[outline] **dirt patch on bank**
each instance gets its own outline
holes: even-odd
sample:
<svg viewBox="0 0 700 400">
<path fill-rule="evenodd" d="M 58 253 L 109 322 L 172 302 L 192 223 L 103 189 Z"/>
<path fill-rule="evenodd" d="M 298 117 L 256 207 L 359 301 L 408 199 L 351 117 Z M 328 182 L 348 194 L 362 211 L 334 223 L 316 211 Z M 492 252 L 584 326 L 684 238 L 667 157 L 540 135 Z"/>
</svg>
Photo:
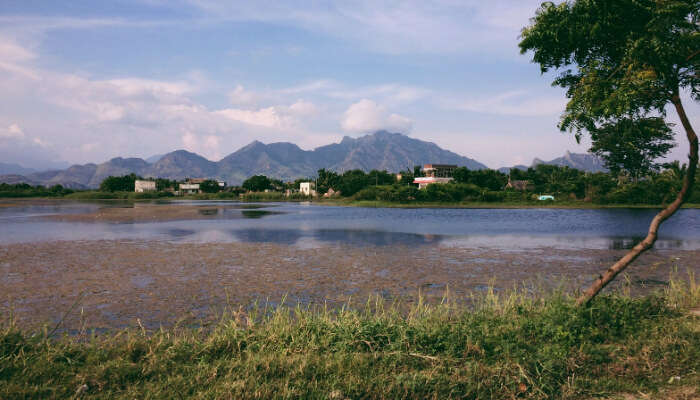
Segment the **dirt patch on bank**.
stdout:
<svg viewBox="0 0 700 400">
<path fill-rule="evenodd" d="M 255 302 L 276 305 L 285 297 L 287 304 L 326 304 L 332 306 L 353 300 L 363 302 L 372 294 L 390 301 L 413 302 L 421 295 L 431 302 L 439 302 L 448 288 L 451 297 L 459 301 L 468 301 L 470 293 L 481 292 L 493 285 L 498 291 L 518 286 L 536 290 L 539 285 L 551 288 L 566 280 L 567 290 L 584 285 L 621 255 L 625 250 L 570 250 L 542 249 L 511 251 L 474 248 L 445 248 L 437 246 L 399 246 L 367 247 L 331 246 L 309 249 L 266 243 L 237 243 L 181 244 L 160 242 L 101 241 L 72 241 L 2 245 L 0 251 L 0 309 L 6 317 L 11 309 L 21 325 L 34 327 L 43 323 L 55 323 L 76 304 L 64 323 L 65 330 L 71 331 L 82 327 L 108 329 L 135 325 L 138 318 L 148 329 L 180 322 L 200 324 L 226 307 L 249 307 Z M 673 268 L 684 274 L 688 269 L 700 275 L 700 251 L 656 250 L 644 256 L 629 269 L 628 279 L 618 279 L 617 285 L 629 282 L 633 294 L 664 287 Z"/>
</svg>

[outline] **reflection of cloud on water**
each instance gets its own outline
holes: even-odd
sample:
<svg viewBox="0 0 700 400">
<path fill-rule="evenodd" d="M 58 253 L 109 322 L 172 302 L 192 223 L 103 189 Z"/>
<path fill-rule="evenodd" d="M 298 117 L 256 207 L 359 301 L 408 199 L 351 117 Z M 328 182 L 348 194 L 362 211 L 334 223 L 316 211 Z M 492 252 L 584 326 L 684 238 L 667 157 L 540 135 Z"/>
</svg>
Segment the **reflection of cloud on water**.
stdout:
<svg viewBox="0 0 700 400">
<path fill-rule="evenodd" d="M 305 248 L 312 248 L 319 247 L 326 243 L 340 244 L 360 247 L 369 246 L 380 246 L 403 245 L 413 246 L 438 244 L 444 237 L 437 235 L 426 235 L 411 233 L 365 230 L 313 230 L 307 231 L 291 229 L 263 229 L 251 228 L 231 231 L 231 233 L 242 242 L 267 242 L 279 244 L 293 245 L 295 244 Z"/>
</svg>

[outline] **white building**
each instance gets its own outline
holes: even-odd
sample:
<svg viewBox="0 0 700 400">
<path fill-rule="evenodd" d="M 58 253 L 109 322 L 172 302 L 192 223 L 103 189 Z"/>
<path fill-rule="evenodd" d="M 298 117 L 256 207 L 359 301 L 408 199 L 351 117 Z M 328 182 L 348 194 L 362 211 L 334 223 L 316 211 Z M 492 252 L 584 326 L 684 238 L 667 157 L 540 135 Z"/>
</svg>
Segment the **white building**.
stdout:
<svg viewBox="0 0 700 400">
<path fill-rule="evenodd" d="M 183 183 L 179 184 L 179 189 L 182 195 L 183 194 L 195 194 L 200 192 L 200 184 L 198 183 L 193 183 L 187 182 L 189 183 Z"/>
<path fill-rule="evenodd" d="M 430 184 L 443 184 L 448 183 L 454 179 L 450 177 L 448 178 L 442 177 L 414 177 L 414 183 L 417 184 L 419 189 L 424 189 Z"/>
<path fill-rule="evenodd" d="M 135 180 L 135 192 L 140 193 L 146 192 L 149 191 L 156 191 L 156 183 L 155 181 L 143 180 Z"/>
<path fill-rule="evenodd" d="M 416 177 L 413 183 L 418 184 L 419 189 L 424 189 L 430 184 L 443 184 L 448 183 L 453 180 L 452 174 L 457 167 L 456 165 L 442 164 L 425 164 L 422 169 L 425 176 L 423 177 Z"/>
<path fill-rule="evenodd" d="M 300 185 L 300 191 L 303 195 L 310 196 L 316 196 L 315 183 L 313 182 L 301 182 Z"/>
</svg>

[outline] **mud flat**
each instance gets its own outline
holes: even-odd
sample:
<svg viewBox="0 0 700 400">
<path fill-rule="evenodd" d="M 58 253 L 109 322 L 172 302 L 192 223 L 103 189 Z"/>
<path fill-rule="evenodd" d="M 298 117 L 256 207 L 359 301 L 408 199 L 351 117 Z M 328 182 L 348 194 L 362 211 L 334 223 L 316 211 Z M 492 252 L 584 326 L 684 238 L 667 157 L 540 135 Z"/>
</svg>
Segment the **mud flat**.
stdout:
<svg viewBox="0 0 700 400">
<path fill-rule="evenodd" d="M 286 296 L 286 304 L 325 304 L 336 306 L 351 301 L 363 302 L 371 295 L 378 295 L 389 301 L 415 302 L 420 292 L 427 301 L 439 302 L 448 287 L 450 296 L 458 301 L 467 301 L 470 293 L 486 290 L 491 284 L 497 290 L 514 287 L 555 286 L 565 281 L 568 290 L 585 284 L 622 254 L 625 250 L 565 250 L 549 248 L 513 251 L 475 248 L 384 246 L 372 247 L 328 246 L 309 249 L 270 243 L 216 243 L 196 244 L 149 241 L 145 242 L 100 240 L 96 241 L 62 241 L 0 245 L 0 310 L 5 317 L 12 312 L 20 326 L 32 327 L 54 323 L 70 310 L 62 326 L 68 333 L 82 327 L 101 330 L 136 325 L 138 319 L 148 328 L 177 324 L 202 324 L 226 308 L 250 307 L 253 303 L 276 305 Z M 664 287 L 673 268 L 681 275 L 690 271 L 700 275 L 700 250 L 654 250 L 640 259 L 629 271 L 628 279 L 619 279 L 618 285 L 627 282 L 632 293 L 637 294 Z"/>
</svg>

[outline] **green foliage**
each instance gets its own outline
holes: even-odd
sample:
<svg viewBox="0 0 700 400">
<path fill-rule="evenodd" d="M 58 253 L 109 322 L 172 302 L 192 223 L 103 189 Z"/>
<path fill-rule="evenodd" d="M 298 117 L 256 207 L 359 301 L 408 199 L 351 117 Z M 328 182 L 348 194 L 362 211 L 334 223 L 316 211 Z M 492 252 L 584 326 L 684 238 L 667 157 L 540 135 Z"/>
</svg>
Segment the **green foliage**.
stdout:
<svg viewBox="0 0 700 400">
<path fill-rule="evenodd" d="M 665 116 L 665 107 L 681 89 L 687 89 L 697 101 L 700 94 L 700 51 L 700 34 L 698 22 L 700 18 L 700 0 L 577 0 L 555 4 L 549 1 L 541 6 L 531 24 L 523 30 L 520 48 L 523 53 L 532 51 L 534 62 L 539 64 L 543 73 L 553 69 L 561 72 L 553 84 L 566 89 L 569 100 L 560 125 L 562 130 L 569 129 L 576 132 L 577 138 L 585 131 L 594 132 L 600 124 L 612 123 L 621 118 L 637 118 L 655 114 Z"/>
<path fill-rule="evenodd" d="M 476 398 L 483 399 L 538 398 L 591 399 L 638 392 L 660 399 L 673 387 L 696 388 L 700 385 L 700 336 L 697 331 L 697 318 L 687 314 L 687 308 L 700 301 L 698 286 L 692 283 L 672 282 L 666 294 L 632 298 L 617 294 L 600 296 L 589 308 L 575 307 L 574 299 L 556 293 L 537 298 L 523 292 L 496 294 L 492 290 L 469 299 L 470 309 L 449 300 L 440 305 L 414 304 L 407 309 L 383 304 L 380 300 L 368 301 L 365 306 L 336 309 L 298 307 L 228 312 L 216 326 L 203 329 L 181 327 L 146 333 L 132 329 L 109 335 L 52 338 L 24 331 L 9 323 L 0 330 L 0 398 L 313 398 Z M 679 375 L 680 381 L 668 380 Z"/>
<path fill-rule="evenodd" d="M 338 183 L 339 179 L 339 175 L 333 171 L 322 169 L 318 170 L 317 187 L 317 192 L 321 194 L 326 194 L 330 188 L 335 188 Z"/>
<path fill-rule="evenodd" d="M 460 167 L 455 170 L 453 174 L 455 182 L 471 184 L 494 191 L 503 189 L 507 182 L 508 176 L 496 170 L 487 169 L 477 170 L 470 170 L 465 167 Z"/>
<path fill-rule="evenodd" d="M 159 191 L 165 191 L 166 189 L 170 189 L 175 190 L 176 187 L 177 189 L 177 181 L 175 180 L 171 180 L 163 178 L 158 178 L 154 181 L 156 181 L 156 190 Z"/>
<path fill-rule="evenodd" d="M 626 171 L 635 181 L 653 171 L 657 170 L 661 166 L 654 161 L 665 156 L 674 146 L 672 129 L 660 117 L 639 119 L 623 118 L 612 122 L 608 122 L 591 132 L 593 143 L 591 151 L 599 156 L 604 160 L 607 167 L 613 174 L 618 174 L 622 171 Z"/>
<path fill-rule="evenodd" d="M 215 193 L 220 191 L 221 189 L 216 180 L 212 180 L 208 179 L 200 183 L 200 190 L 205 193 Z"/>
<path fill-rule="evenodd" d="M 73 193 L 73 190 L 65 188 L 61 185 L 55 185 L 48 188 L 41 186 L 34 186 L 24 183 L 12 184 L 0 183 L 0 198 L 12 198 L 35 197 L 61 197 Z"/>
<path fill-rule="evenodd" d="M 245 189 L 254 192 L 262 192 L 265 190 L 271 189 L 271 182 L 269 178 L 263 175 L 257 175 L 249 178 L 245 180 L 241 186 Z"/>
<path fill-rule="evenodd" d="M 100 186 L 100 190 L 106 192 L 114 192 L 123 191 L 123 192 L 132 191 L 133 192 L 135 188 L 135 180 L 142 178 L 132 173 L 128 175 L 122 176 L 110 176 L 106 178 L 101 182 Z"/>
</svg>

